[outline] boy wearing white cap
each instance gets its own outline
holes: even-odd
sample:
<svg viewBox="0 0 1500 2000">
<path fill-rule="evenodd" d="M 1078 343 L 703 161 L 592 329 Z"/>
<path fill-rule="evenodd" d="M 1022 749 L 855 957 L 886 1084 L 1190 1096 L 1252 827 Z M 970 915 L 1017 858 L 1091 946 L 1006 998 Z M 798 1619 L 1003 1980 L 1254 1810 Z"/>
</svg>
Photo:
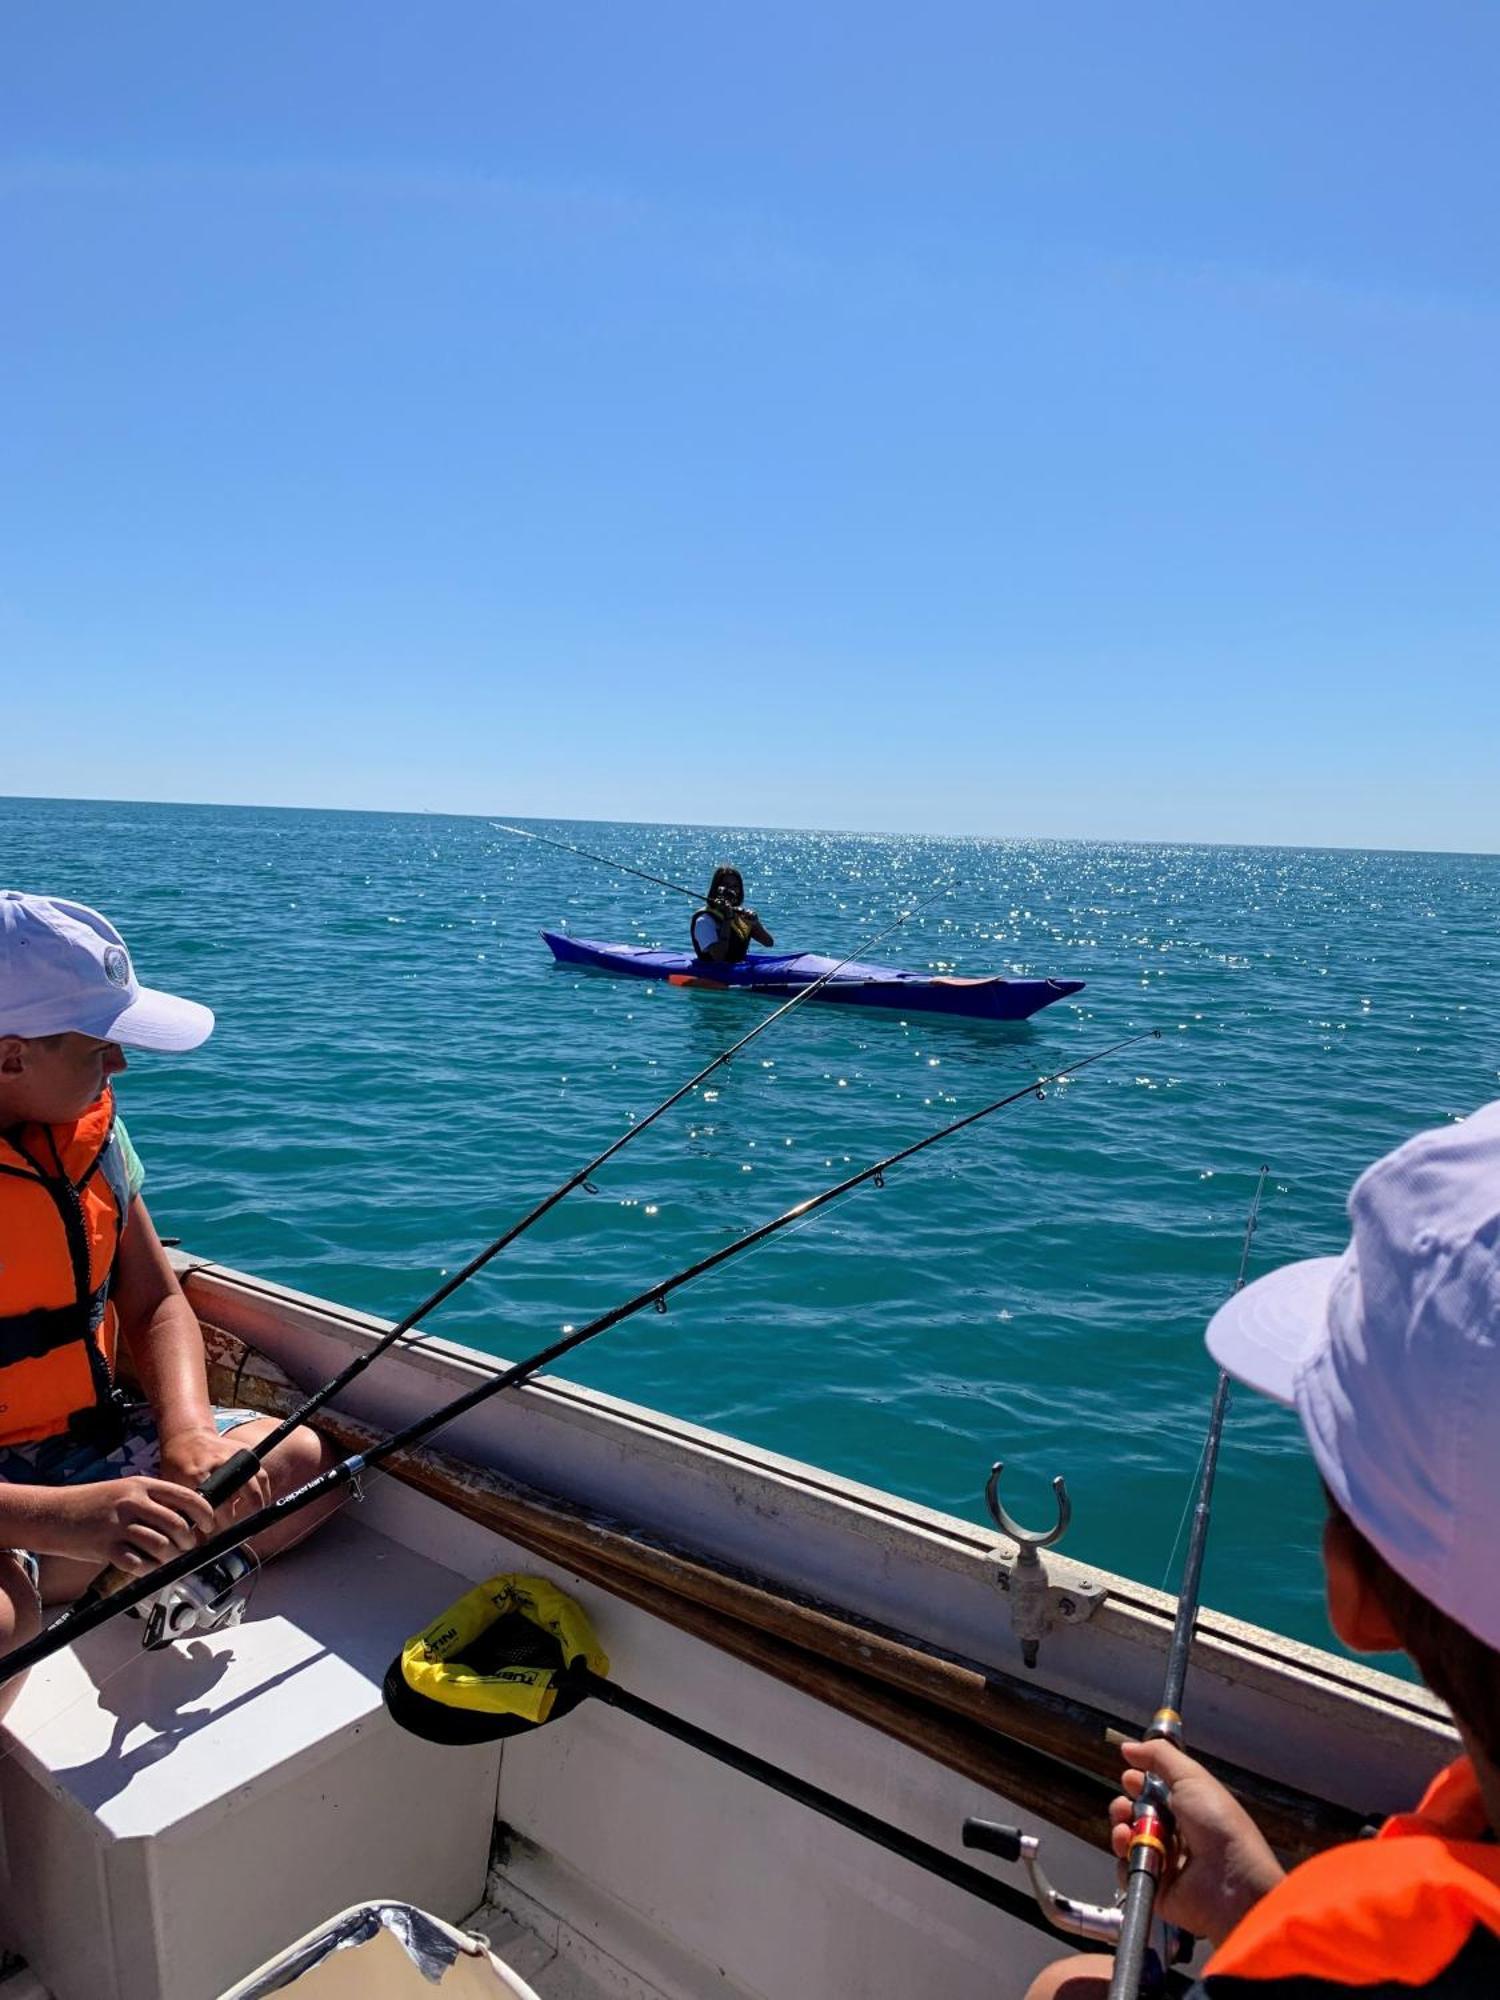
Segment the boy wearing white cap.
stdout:
<svg viewBox="0 0 1500 2000">
<path fill-rule="evenodd" d="M 1500 1246 L 1500 1102 L 1458 1124 L 1423 1133 L 1366 1171 L 1350 1194 L 1351 1243 L 1342 1257 L 1311 1260 L 1271 1273 L 1235 1296 L 1216 1315 L 1206 1335 L 1211 1354 L 1231 1376 L 1297 1409 L 1329 1499 L 1323 1546 L 1330 1623 L 1354 1651 L 1405 1651 L 1452 1710 L 1467 1754 L 1438 1775 L 1416 1811 L 1389 1820 L 1375 1839 L 1328 1851 L 1286 1875 L 1244 1811 L 1201 1765 L 1164 1740 L 1125 1746 L 1127 1792 L 1111 1809 L 1115 1852 L 1124 1857 L 1142 1772 L 1155 1771 L 1171 1786 L 1178 1846 L 1159 1912 L 1217 1946 L 1194 1993 L 1206 2000 L 1403 2000 L 1418 1993 L 1457 2000 L 1500 1992 Z M 1089 2000 L 1107 1984 L 1108 1961 L 1074 1957 L 1046 1969 L 1027 2000 Z"/>
<path fill-rule="evenodd" d="M 8 890 L 0 893 L 0 1653 L 37 1629 L 40 1597 L 72 1596 L 108 1565 L 141 1574 L 213 1528 L 216 1516 L 197 1489 L 215 1467 L 274 1427 L 249 1411 L 215 1410 L 209 1399 L 201 1334 L 141 1198 L 142 1169 L 115 1111 L 111 1079 L 126 1068 L 123 1047 L 177 1052 L 198 1046 L 214 1027 L 208 1008 L 138 984 L 124 941 L 104 917 L 81 904 Z M 297 1431 L 221 1512 L 221 1523 L 306 1480 L 327 1462 L 319 1439 Z M 126 1342 L 147 1399 L 133 1404 L 114 1383 L 117 1345 Z M 256 1544 L 263 1555 L 297 1537 L 282 1530 Z"/>
</svg>

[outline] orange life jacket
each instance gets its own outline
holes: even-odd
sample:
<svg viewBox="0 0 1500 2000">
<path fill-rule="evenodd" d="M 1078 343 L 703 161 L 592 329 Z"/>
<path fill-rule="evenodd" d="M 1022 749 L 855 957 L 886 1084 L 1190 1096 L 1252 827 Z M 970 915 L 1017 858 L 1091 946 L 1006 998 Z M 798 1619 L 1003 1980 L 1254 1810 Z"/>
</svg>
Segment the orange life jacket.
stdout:
<svg viewBox="0 0 1500 2000">
<path fill-rule="evenodd" d="M 1439 1774 L 1415 1813 L 1396 1816 L 1384 1824 L 1375 1838 L 1334 1848 L 1301 1865 L 1251 1909 L 1209 1961 L 1202 1976 L 1206 1994 L 1275 1994 L 1282 1983 L 1299 1994 L 1321 1993 L 1327 1987 L 1356 2000 L 1362 1990 L 1490 1994 L 1500 1991 L 1500 1845 L 1485 1838 L 1486 1818 L 1473 1768 L 1464 1757 Z"/>
<path fill-rule="evenodd" d="M 55 1126 L 28 1124 L 0 1134 L 0 1446 L 55 1436 L 110 1401 L 117 1336 L 117 1316 L 108 1294 L 130 1199 L 125 1155 L 115 1134 L 113 1094 L 107 1089 L 75 1123 Z"/>
</svg>

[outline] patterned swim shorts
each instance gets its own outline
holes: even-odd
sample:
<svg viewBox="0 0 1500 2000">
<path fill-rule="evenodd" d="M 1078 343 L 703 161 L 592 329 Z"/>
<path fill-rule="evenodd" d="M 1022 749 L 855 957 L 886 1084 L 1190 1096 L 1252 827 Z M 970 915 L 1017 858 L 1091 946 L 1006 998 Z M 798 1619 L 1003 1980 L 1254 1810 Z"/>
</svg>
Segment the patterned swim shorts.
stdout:
<svg viewBox="0 0 1500 2000">
<path fill-rule="evenodd" d="M 0 1446 L 0 1480 L 21 1484 L 68 1487 L 133 1476 L 155 1474 L 161 1461 L 155 1416 L 146 1402 L 130 1404 L 125 1414 L 126 1433 L 121 1443 L 106 1452 L 65 1435 L 15 1446 Z M 211 1414 L 221 1437 L 246 1423 L 255 1421 L 262 1413 L 246 1408 L 216 1407 Z M 14 1548 L 8 1552 L 20 1562 L 34 1584 L 38 1581 L 37 1557 L 29 1551 Z"/>
</svg>

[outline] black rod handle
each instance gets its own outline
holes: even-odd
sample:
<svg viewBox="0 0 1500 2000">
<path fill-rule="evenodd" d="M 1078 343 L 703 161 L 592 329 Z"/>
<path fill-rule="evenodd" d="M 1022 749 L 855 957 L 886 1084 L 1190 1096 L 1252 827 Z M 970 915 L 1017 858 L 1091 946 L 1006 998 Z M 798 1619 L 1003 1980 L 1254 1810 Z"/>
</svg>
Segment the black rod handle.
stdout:
<svg viewBox="0 0 1500 2000">
<path fill-rule="evenodd" d="M 197 1489 L 200 1495 L 216 1510 L 255 1477 L 261 1469 L 261 1460 L 252 1450 L 242 1449 L 237 1451 L 208 1474 Z"/>
<path fill-rule="evenodd" d="M 1014 1863 L 1022 1857 L 1022 1834 L 1020 1828 L 972 1816 L 965 1819 L 962 1832 L 963 1845 L 992 1855 L 1005 1861 Z"/>
</svg>

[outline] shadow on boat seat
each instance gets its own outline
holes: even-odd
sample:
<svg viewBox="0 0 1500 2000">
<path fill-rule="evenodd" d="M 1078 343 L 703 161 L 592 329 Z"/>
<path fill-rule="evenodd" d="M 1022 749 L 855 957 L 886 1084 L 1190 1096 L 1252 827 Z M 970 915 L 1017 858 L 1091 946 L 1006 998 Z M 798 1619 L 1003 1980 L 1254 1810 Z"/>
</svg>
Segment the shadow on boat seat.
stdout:
<svg viewBox="0 0 1500 2000">
<path fill-rule="evenodd" d="M 335 1910 L 379 1891 L 457 1921 L 482 1903 L 498 1778 L 498 1745 L 459 1757 L 395 1729 L 381 1705 L 381 1676 L 399 1642 L 468 1581 L 364 1526 L 345 1511 L 304 1547 L 260 1573 L 243 1623 L 154 1653 L 141 1651 L 142 1624 L 122 1616 L 33 1671 L 0 1731 L 0 1939 L 22 1951 L 56 2000 L 207 2000 Z"/>
<path fill-rule="evenodd" d="M 94 1682 L 98 1710 L 115 1716 L 110 1738 L 99 1753 L 77 1766 L 54 1766 L 53 1776 L 80 1803 L 96 1813 L 124 1791 L 139 1772 L 171 1755 L 175 1746 L 203 1727 L 223 1728 L 237 1709 L 265 1699 L 326 1655 L 312 1652 L 286 1669 L 228 1698 L 216 1698 L 216 1691 L 235 1666 L 232 1632 L 224 1645 L 200 1638 L 166 1648 L 159 1654 L 159 1671 L 150 1677 L 149 1703 L 138 1699 L 147 1686 L 147 1676 L 131 1674 L 131 1657 Z M 79 1661 L 88 1675 L 92 1655 Z"/>
</svg>

